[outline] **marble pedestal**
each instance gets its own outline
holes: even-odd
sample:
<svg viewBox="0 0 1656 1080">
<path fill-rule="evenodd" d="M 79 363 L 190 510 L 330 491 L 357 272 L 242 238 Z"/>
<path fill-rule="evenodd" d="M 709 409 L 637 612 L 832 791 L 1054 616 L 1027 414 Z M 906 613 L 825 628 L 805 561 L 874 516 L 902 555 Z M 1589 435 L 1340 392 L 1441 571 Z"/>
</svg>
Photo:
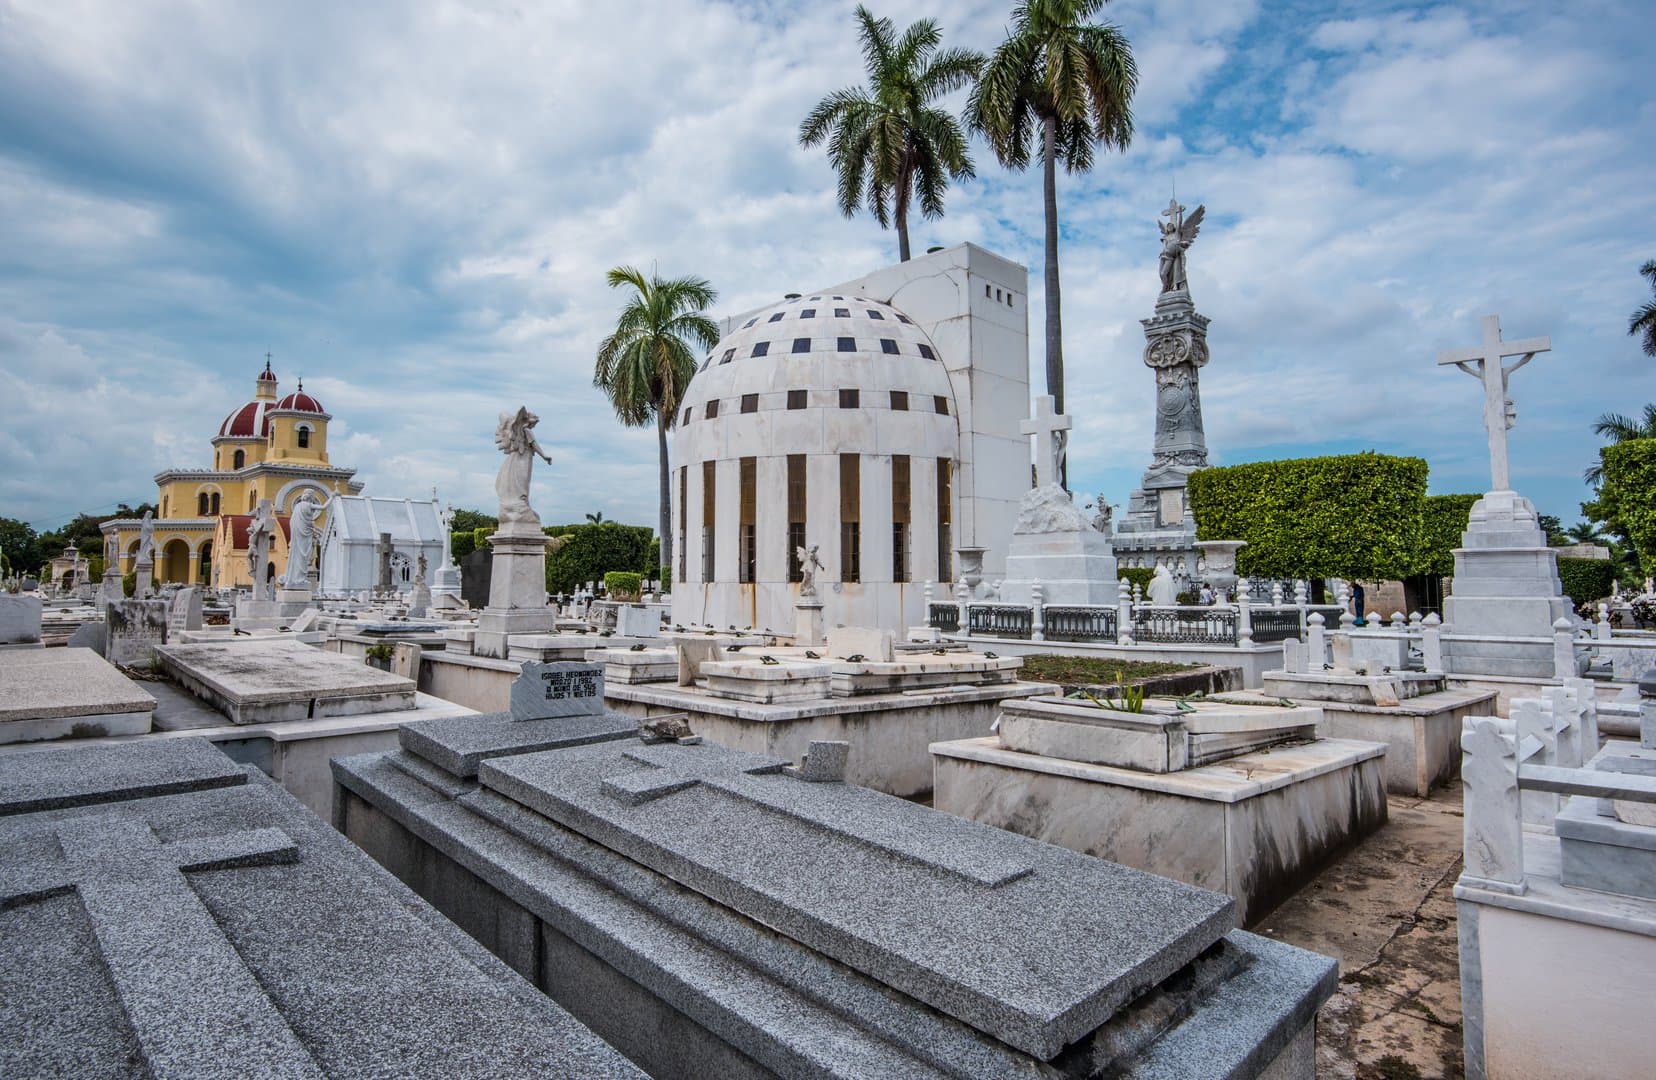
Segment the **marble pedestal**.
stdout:
<svg viewBox="0 0 1656 1080">
<path fill-rule="evenodd" d="M 1083 530 L 1012 536 L 1007 561 L 1007 576 L 1001 588 L 1001 601 L 1011 604 L 1032 604 L 1032 584 L 1039 581 L 1043 591 L 1043 603 L 1047 605 L 1090 605 L 1115 606 L 1119 599 L 1117 561 L 1108 536 L 1090 528 Z"/>
<path fill-rule="evenodd" d="M 153 562 L 149 560 L 140 560 L 135 565 L 135 578 L 134 599 L 148 599 L 153 592 Z"/>
<path fill-rule="evenodd" d="M 1554 621 L 1571 616 L 1571 604 L 1564 595 L 1557 571 L 1556 551 L 1548 547 L 1533 504 L 1512 490 L 1489 492 L 1473 506 L 1461 548 L 1456 549 L 1453 593 L 1444 603 L 1445 621 L 1444 660 L 1449 673 L 1553 678 L 1555 671 L 1552 640 Z M 1465 636 L 1533 637 L 1537 642 L 1467 641 Z"/>
<path fill-rule="evenodd" d="M 95 603 L 100 609 L 111 603 L 125 598 L 122 576 L 119 570 L 111 568 L 106 570 L 99 585 Z"/>
<path fill-rule="evenodd" d="M 500 659 L 508 658 L 510 648 L 508 638 L 515 634 L 534 634 L 553 630 L 557 613 L 546 605 L 545 566 L 546 535 L 533 527 L 509 526 L 491 537 L 492 561 L 489 605 L 479 616 L 472 654 Z"/>
<path fill-rule="evenodd" d="M 826 639 L 826 633 L 822 601 L 814 599 L 800 599 L 795 606 L 794 644 L 798 646 L 815 646 L 823 644 Z"/>
</svg>

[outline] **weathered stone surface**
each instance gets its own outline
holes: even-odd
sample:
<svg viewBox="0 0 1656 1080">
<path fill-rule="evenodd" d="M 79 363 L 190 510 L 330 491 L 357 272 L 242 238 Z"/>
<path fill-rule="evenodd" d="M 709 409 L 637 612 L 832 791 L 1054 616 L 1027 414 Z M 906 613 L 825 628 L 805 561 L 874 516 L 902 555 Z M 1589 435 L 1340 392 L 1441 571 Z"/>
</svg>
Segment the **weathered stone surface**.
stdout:
<svg viewBox="0 0 1656 1080">
<path fill-rule="evenodd" d="M 80 648 L 0 651 L 0 743 L 49 739 L 68 736 L 93 737 L 149 732 L 156 703 L 151 695 L 92 650 Z"/>
<path fill-rule="evenodd" d="M 168 641 L 167 602 L 159 600 L 122 600 L 109 605 L 105 613 L 105 659 L 114 664 L 127 667 L 146 667 L 155 661 L 157 648 Z"/>
<path fill-rule="evenodd" d="M 655 638 L 661 636 L 661 617 L 657 610 L 649 607 L 630 605 L 621 605 L 616 610 L 616 630 L 618 635 L 636 638 Z"/>
<path fill-rule="evenodd" d="M 826 650 L 828 657 L 835 659 L 846 659 L 858 655 L 867 661 L 877 663 L 890 662 L 894 659 L 895 637 L 893 631 L 862 627 L 836 627 L 828 630 Z"/>
<path fill-rule="evenodd" d="M 786 762 L 716 747 L 618 742 L 483 762 L 478 775 L 484 786 L 947 1013 L 1043 1059 L 1097 1027 L 1139 990 L 1168 976 L 1224 934 L 1233 919 L 1230 899 L 1136 871 L 1039 845 L 853 786 L 802 783 L 780 773 Z M 894 903 L 906 914 L 892 919 Z"/>
<path fill-rule="evenodd" d="M 398 731 L 400 746 L 461 779 L 476 777 L 480 763 L 490 758 L 636 736 L 638 722 L 617 712 L 522 721 L 510 713 L 493 713 L 419 721 L 403 725 Z"/>
<path fill-rule="evenodd" d="M 175 634 L 182 631 L 202 630 L 203 622 L 201 589 L 196 586 L 188 586 L 175 593 L 169 601 L 168 620 L 169 634 Z"/>
<path fill-rule="evenodd" d="M 0 593 L 0 645 L 11 644 L 20 644 L 40 641 L 43 601 L 38 595 Z"/>
<path fill-rule="evenodd" d="M 73 747 L 0 755 L 0 815 L 26 813 L 243 784 L 247 778 L 240 768 L 205 739 L 186 738 L 162 741 L 138 741 L 127 744 Z"/>
<path fill-rule="evenodd" d="M 415 708 L 415 685 L 411 680 L 370 667 L 360 661 L 284 639 L 255 642 L 167 645 L 156 650 L 163 668 L 185 687 L 223 712 L 233 723 L 248 724 L 401 710 Z"/>
<path fill-rule="evenodd" d="M 0 1048 L 0 1072 L 10 1075 L 148 1075 L 204 1078 L 535 1075 L 636 1077 L 642 1075 L 602 1041 L 507 969 L 260 774 L 250 770 L 237 785 L 0 819 L 0 1021 L 11 1035 Z M 62 752 L 66 761 L 93 748 Z"/>
<path fill-rule="evenodd" d="M 522 674 L 511 684 L 510 715 L 519 720 L 536 720 L 560 717 L 601 715 L 604 711 L 604 670 L 601 664 L 566 662 L 524 663 Z"/>
</svg>

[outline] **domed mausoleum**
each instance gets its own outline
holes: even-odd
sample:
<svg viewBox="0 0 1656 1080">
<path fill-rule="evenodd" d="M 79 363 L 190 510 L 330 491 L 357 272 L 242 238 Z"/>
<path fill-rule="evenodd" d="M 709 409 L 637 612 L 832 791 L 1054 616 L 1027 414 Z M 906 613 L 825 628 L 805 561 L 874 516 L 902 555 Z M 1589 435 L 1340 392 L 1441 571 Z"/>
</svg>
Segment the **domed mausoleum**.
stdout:
<svg viewBox="0 0 1656 1080">
<path fill-rule="evenodd" d="M 796 297 L 744 319 L 718 345 L 690 384 L 675 434 L 676 516 L 675 619 L 791 631 L 803 571 L 798 548 L 818 548 L 817 588 L 832 623 L 898 626 L 920 614 L 921 583 L 951 577 L 954 473 L 961 453 L 954 388 L 932 341 L 910 318 L 889 304 L 855 295 L 822 293 Z"/>
</svg>

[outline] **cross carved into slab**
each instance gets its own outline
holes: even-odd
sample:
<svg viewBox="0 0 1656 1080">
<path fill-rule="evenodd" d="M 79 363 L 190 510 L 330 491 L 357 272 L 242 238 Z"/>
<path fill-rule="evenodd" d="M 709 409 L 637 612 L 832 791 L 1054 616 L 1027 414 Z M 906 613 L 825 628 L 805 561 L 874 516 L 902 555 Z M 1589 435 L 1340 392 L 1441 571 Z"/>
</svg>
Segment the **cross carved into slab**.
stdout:
<svg viewBox="0 0 1656 1080">
<path fill-rule="evenodd" d="M 1453 365 L 1481 380 L 1485 393 L 1484 418 L 1491 462 L 1492 490 L 1510 490 L 1510 472 L 1506 433 L 1516 419 L 1507 393 L 1511 374 L 1529 362 L 1537 353 L 1551 351 L 1550 336 L 1502 342 L 1499 316 L 1491 315 L 1483 318 L 1483 340 L 1479 346 L 1439 352 L 1438 365 Z M 1515 356 L 1521 358 L 1511 365 L 1503 365 L 1504 359 Z"/>
<path fill-rule="evenodd" d="M 186 880 L 185 873 L 297 862 L 298 846 L 278 828 L 263 828 L 162 843 L 145 821 L 99 816 L 57 823 L 53 829 L 62 858 L 0 866 L 0 911 L 72 892 L 79 895 L 112 982 L 153 1076 L 194 1076 L 207 1061 L 228 1074 L 319 1078 L 322 1073 L 226 937 L 213 915 Z"/>
<path fill-rule="evenodd" d="M 1056 412 L 1054 396 L 1044 395 L 1034 399 L 1034 417 L 1020 422 L 1021 434 L 1035 436 L 1036 480 L 1038 487 L 1060 482 L 1066 454 L 1067 432 L 1072 426 L 1071 417 Z"/>
</svg>

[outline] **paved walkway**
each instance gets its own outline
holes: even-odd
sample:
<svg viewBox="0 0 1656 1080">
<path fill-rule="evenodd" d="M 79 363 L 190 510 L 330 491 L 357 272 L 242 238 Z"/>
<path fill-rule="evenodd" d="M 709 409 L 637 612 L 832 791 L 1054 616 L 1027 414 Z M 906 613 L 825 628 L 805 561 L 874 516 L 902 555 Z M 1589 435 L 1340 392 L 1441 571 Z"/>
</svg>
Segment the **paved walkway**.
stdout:
<svg viewBox="0 0 1656 1080">
<path fill-rule="evenodd" d="M 1342 966 L 1340 988 L 1318 1014 L 1317 1076 L 1386 1080 L 1462 1076 L 1462 1043 L 1456 914 L 1451 890 L 1460 871 L 1462 843 L 1461 790 L 1458 781 L 1427 799 L 1391 796 L 1388 824 L 1329 866 L 1318 878 L 1253 929 L 1257 932 L 1336 957 Z"/>
</svg>

